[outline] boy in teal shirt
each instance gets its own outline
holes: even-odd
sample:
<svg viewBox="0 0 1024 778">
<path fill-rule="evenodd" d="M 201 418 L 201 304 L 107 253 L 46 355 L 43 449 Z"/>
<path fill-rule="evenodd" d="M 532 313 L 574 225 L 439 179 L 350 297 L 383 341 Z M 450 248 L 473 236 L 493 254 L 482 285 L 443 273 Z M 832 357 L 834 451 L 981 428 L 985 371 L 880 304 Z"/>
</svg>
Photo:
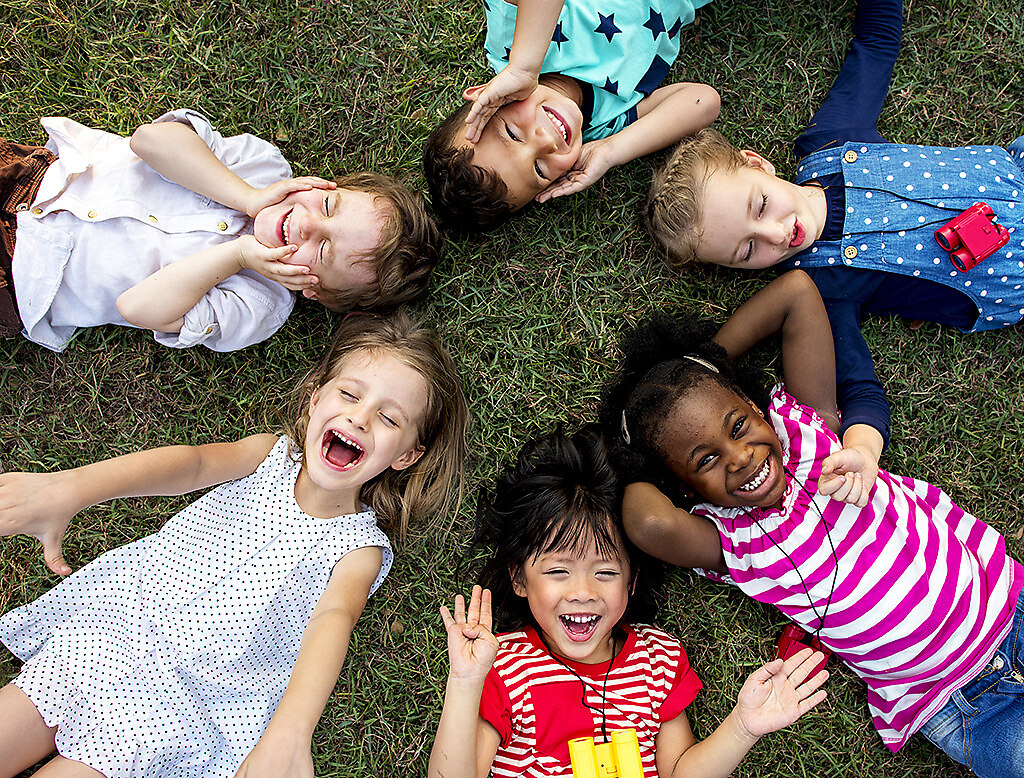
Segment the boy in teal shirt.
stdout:
<svg viewBox="0 0 1024 778">
<path fill-rule="evenodd" d="M 679 31 L 708 0 L 654 0 L 648 3 L 606 0 L 521 0 L 517 6 L 503 0 L 486 0 L 487 35 L 485 45 L 488 62 L 497 74 L 488 84 L 468 88 L 463 95 L 467 102 L 432 132 L 424 149 L 424 166 L 435 209 L 448 225 L 465 230 L 486 230 L 496 226 L 534 199 L 541 202 L 589 187 L 612 167 L 660 149 L 709 125 L 718 116 L 719 96 L 709 85 L 682 82 L 657 88 L 679 53 Z"/>
</svg>

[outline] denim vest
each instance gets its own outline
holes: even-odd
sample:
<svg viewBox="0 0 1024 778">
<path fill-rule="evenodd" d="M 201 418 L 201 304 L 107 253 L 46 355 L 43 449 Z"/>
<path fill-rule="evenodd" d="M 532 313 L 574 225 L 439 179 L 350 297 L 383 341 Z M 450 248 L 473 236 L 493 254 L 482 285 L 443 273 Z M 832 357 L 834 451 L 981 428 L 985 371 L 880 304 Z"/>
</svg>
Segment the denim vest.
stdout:
<svg viewBox="0 0 1024 778">
<path fill-rule="evenodd" d="M 980 312 L 971 331 L 996 329 L 1018 323 L 1024 314 L 1024 135 L 1009 146 L 936 147 L 913 145 L 852 143 L 808 155 L 799 164 L 796 183 L 803 185 L 830 174 L 841 173 L 847 187 L 842 241 L 819 241 L 787 262 L 792 267 L 823 267 L 837 264 L 919 277 L 938 282 L 969 295 Z M 990 204 L 998 221 L 1010 231 L 1010 242 L 965 274 L 958 271 L 934 238 L 934 231 L 979 200 Z"/>
</svg>

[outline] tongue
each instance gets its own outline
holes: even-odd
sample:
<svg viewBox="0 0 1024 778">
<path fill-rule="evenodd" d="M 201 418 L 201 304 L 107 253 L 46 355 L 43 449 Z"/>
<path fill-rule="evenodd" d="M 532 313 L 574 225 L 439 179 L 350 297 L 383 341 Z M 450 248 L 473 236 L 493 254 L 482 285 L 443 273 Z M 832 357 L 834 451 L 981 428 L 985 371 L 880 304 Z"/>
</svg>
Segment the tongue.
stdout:
<svg viewBox="0 0 1024 778">
<path fill-rule="evenodd" d="M 332 435 L 332 439 L 328 447 L 326 454 L 326 459 L 333 465 L 337 467 L 344 467 L 350 464 L 358 457 L 359 453 L 356 449 L 346 444 L 339 438 Z"/>
<path fill-rule="evenodd" d="M 571 633 L 577 635 L 582 635 L 587 633 L 591 628 L 593 624 L 593 620 L 588 620 L 584 622 L 580 622 L 569 620 L 563 620 L 567 630 Z"/>
</svg>

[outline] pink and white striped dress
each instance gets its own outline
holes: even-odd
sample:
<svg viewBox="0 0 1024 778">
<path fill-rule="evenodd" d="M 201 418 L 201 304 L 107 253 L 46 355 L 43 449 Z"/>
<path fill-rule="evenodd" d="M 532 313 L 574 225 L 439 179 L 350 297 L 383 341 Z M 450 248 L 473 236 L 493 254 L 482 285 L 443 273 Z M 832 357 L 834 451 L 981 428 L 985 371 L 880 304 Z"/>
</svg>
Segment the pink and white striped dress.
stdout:
<svg viewBox="0 0 1024 778">
<path fill-rule="evenodd" d="M 753 599 L 773 605 L 809 632 L 821 627 L 820 638 L 867 684 L 869 709 L 886 746 L 895 752 L 965 684 L 980 672 L 1010 629 L 1015 606 L 1024 582 L 1021 565 L 1006 554 L 1004 539 L 996 530 L 959 508 L 936 486 L 880 470 L 868 506 L 860 508 L 816 494 L 823 459 L 842 446 L 815 411 L 798 403 L 780 384 L 772 392 L 769 419 L 782 444 L 787 487 L 780 507 L 747 509 L 698 504 L 691 512 L 708 518 L 718 527 L 729 575 L 697 570 L 707 577 L 735 584 Z M 831 593 L 826 619 L 820 622 Z"/>
</svg>

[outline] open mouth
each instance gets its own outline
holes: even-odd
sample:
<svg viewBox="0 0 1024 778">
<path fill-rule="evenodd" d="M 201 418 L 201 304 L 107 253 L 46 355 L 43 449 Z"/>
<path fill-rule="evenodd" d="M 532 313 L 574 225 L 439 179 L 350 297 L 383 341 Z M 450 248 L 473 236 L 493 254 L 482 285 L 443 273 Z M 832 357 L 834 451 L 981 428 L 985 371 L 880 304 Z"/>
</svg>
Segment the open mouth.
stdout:
<svg viewBox="0 0 1024 778">
<path fill-rule="evenodd" d="M 283 246 L 290 245 L 290 221 L 291 217 L 294 212 L 294 209 L 290 209 L 281 222 L 279 229 L 279 235 Z"/>
<path fill-rule="evenodd" d="M 339 470 L 348 470 L 357 465 L 365 455 L 363 448 L 355 441 L 334 430 L 328 430 L 322 439 L 321 454 L 323 459 L 333 467 Z"/>
<path fill-rule="evenodd" d="M 798 220 L 795 220 L 794 225 L 793 232 L 791 236 L 790 247 L 798 247 L 803 243 L 806 233 L 805 228 L 800 224 Z"/>
<path fill-rule="evenodd" d="M 571 138 L 571 133 L 564 119 L 556 112 L 545 106 L 543 109 L 551 121 L 556 130 L 559 132 L 564 142 L 568 145 Z"/>
<path fill-rule="evenodd" d="M 759 470 L 750 480 L 741 486 L 737 487 L 737 491 L 752 492 L 760 487 L 764 483 L 771 471 L 771 458 L 768 457 Z"/>
<path fill-rule="evenodd" d="M 579 642 L 585 642 L 594 634 L 601 617 L 593 614 L 563 614 L 558 617 L 564 630 L 572 641 Z"/>
</svg>

